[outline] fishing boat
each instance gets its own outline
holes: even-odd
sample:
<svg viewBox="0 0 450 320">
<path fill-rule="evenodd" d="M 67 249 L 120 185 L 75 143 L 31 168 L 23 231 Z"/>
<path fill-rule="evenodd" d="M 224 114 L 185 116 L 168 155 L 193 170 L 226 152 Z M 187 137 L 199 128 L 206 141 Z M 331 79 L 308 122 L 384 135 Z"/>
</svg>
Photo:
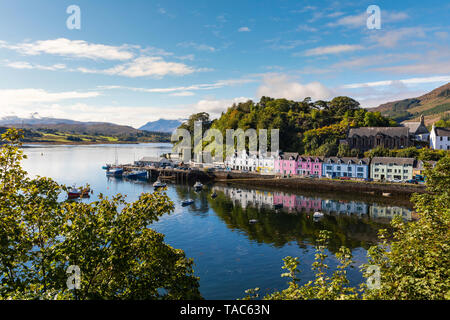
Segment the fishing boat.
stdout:
<svg viewBox="0 0 450 320">
<path fill-rule="evenodd" d="M 195 186 L 193 186 L 196 191 L 202 190 L 203 186 L 203 184 L 199 181 L 198 181 L 193 185 Z"/>
<path fill-rule="evenodd" d="M 186 199 L 188 200 L 184 200 L 181 202 L 182 206 L 186 206 L 190 205 L 194 203 L 194 200 L 190 199 Z"/>
<path fill-rule="evenodd" d="M 68 189 L 67 194 L 68 192 L 68 198 L 72 199 L 75 198 L 86 198 L 90 196 L 90 192 L 91 192 L 90 188 L 85 188 L 72 186 L 72 187 Z"/>
<path fill-rule="evenodd" d="M 119 168 L 115 167 L 116 168 L 111 168 L 107 170 L 106 175 L 109 176 L 120 177 L 122 176 L 124 171 L 123 168 Z"/>
<path fill-rule="evenodd" d="M 129 179 L 145 179 L 149 176 L 148 175 L 147 171 L 143 170 L 141 171 L 132 171 L 124 174 L 125 177 Z"/>
<path fill-rule="evenodd" d="M 157 180 L 153 185 L 154 188 L 157 189 L 162 187 L 166 187 L 167 186 L 164 182 L 163 184 L 160 180 Z"/>
</svg>

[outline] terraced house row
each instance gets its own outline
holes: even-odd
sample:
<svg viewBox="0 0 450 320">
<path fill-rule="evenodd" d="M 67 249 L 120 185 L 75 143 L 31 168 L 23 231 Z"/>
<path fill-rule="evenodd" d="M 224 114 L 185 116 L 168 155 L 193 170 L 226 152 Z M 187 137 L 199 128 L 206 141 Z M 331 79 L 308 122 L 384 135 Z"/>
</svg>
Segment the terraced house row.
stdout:
<svg viewBox="0 0 450 320">
<path fill-rule="evenodd" d="M 229 170 L 240 170 L 265 174 L 275 174 L 293 176 L 306 176 L 351 179 L 366 179 L 396 181 L 405 181 L 414 179 L 417 175 L 423 175 L 424 163 L 411 158 L 385 157 L 375 157 L 371 159 L 367 158 L 345 157 L 302 156 L 297 153 L 287 153 L 289 152 L 261 156 L 256 153 L 250 155 L 245 151 L 226 158 L 225 165 Z M 429 162 L 434 166 L 434 161 Z"/>
</svg>

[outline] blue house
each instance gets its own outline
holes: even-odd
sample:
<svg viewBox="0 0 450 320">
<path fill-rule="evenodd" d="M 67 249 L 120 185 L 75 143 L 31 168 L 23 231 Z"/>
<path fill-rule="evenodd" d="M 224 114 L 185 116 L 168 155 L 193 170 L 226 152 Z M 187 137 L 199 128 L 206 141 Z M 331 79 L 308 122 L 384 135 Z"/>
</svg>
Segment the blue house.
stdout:
<svg viewBox="0 0 450 320">
<path fill-rule="evenodd" d="M 334 178 L 345 177 L 355 179 L 365 179 L 369 178 L 369 169 L 370 159 L 366 158 L 359 159 L 355 157 L 326 157 L 323 163 L 322 176 L 330 178 Z"/>
</svg>

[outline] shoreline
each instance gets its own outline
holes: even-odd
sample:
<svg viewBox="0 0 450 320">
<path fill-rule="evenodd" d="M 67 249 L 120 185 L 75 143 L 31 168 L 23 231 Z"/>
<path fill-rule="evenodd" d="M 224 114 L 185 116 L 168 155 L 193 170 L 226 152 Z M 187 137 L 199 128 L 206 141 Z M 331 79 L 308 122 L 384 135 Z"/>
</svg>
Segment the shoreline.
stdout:
<svg viewBox="0 0 450 320">
<path fill-rule="evenodd" d="M 171 143 L 169 142 L 162 142 L 158 141 L 150 142 L 152 141 L 146 142 L 132 142 L 116 141 L 110 142 L 112 141 L 93 142 L 91 141 L 73 142 L 70 141 L 66 142 L 50 142 L 46 141 L 48 142 L 22 142 L 23 146 L 22 147 L 46 146 L 74 146 L 78 145 L 82 146 L 91 145 L 112 145 L 116 144 L 131 145 L 135 145 L 151 143 Z"/>
</svg>

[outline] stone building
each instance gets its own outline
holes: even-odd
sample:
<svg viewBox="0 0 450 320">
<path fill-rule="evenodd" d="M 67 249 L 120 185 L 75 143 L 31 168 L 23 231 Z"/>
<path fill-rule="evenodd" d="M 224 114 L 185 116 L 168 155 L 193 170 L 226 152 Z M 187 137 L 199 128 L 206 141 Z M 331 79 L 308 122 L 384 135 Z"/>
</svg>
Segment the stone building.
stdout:
<svg viewBox="0 0 450 320">
<path fill-rule="evenodd" d="M 347 140 L 350 149 L 358 149 L 362 151 L 366 151 L 378 147 L 378 146 L 391 149 L 402 149 L 413 145 L 413 142 L 410 136 L 408 127 L 364 127 L 360 128 L 351 128 L 348 133 Z"/>
</svg>

